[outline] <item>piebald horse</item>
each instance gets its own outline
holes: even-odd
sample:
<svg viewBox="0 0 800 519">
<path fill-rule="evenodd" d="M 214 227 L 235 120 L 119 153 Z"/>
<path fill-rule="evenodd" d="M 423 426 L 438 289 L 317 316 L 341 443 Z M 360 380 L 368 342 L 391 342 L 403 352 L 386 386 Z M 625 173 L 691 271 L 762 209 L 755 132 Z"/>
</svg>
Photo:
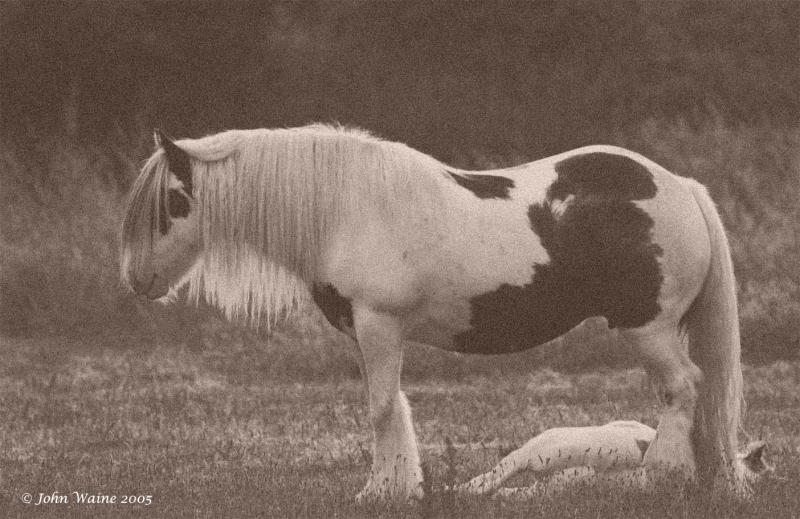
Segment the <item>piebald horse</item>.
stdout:
<svg viewBox="0 0 800 519">
<path fill-rule="evenodd" d="M 746 479 L 735 460 L 742 402 L 742 380 L 735 280 L 725 231 L 711 198 L 699 183 L 673 174 L 634 152 L 611 146 L 586 147 L 508 169 L 472 172 L 452 168 L 403 144 L 381 140 L 363 131 L 320 124 L 290 129 L 233 130 L 202 138 L 172 141 L 157 132 L 156 149 L 134 183 L 121 230 L 121 277 L 124 284 L 151 299 L 171 299 L 180 286 L 188 284 L 189 299 L 203 298 L 222 309 L 228 317 L 267 325 L 311 299 L 333 325 L 358 342 L 374 437 L 372 470 L 359 499 L 419 497 L 422 493 L 420 460 L 409 404 L 399 385 L 404 340 L 414 341 L 457 352 L 491 354 L 521 351 L 557 338 L 590 317 L 601 316 L 620 334 L 657 384 L 663 409 L 656 433 L 642 461 L 649 475 L 659 467 L 674 467 L 703 482 L 727 481 L 737 492 L 747 492 Z"/>
</svg>

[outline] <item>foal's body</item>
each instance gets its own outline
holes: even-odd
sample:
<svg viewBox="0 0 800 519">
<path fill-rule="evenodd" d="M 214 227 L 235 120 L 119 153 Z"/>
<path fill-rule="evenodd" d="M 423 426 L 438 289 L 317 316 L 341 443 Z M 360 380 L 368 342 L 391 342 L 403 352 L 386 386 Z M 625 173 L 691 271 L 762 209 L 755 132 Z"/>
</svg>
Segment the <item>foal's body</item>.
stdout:
<svg viewBox="0 0 800 519">
<path fill-rule="evenodd" d="M 650 444 L 656 438 L 656 430 L 636 421 L 615 421 L 600 426 L 564 427 L 549 429 L 527 441 L 523 446 L 510 453 L 489 471 L 453 488 L 457 492 L 470 495 L 491 495 L 524 499 L 561 490 L 580 482 L 597 482 L 602 481 L 630 486 L 647 485 L 642 459 Z M 748 480 L 754 482 L 773 471 L 765 458 L 766 442 L 759 440 L 750 443 L 744 451 L 739 453 L 734 461 Z M 525 487 L 503 487 L 504 483 L 520 472 L 531 472 L 542 477 L 532 485 Z"/>
<path fill-rule="evenodd" d="M 381 141 L 359 132 L 315 126 L 291 130 L 230 132 L 195 141 L 163 141 L 138 180 L 123 232 L 122 276 L 138 291 L 154 298 L 165 294 L 164 277 L 174 286 L 184 279 L 232 316 L 268 316 L 304 297 L 306 288 L 331 323 L 358 341 L 375 439 L 372 471 L 361 498 L 419 496 L 422 476 L 409 406 L 400 388 L 403 341 L 412 340 L 454 351 L 489 354 L 519 351 L 552 340 L 592 316 L 602 316 L 619 331 L 658 382 L 665 407 L 656 437 L 644 457 L 644 464 L 680 466 L 691 476 L 699 464 L 702 475 L 715 473 L 735 457 L 741 383 L 735 289 L 727 240 L 712 202 L 700 184 L 672 174 L 636 153 L 610 146 L 587 147 L 514 168 L 474 173 L 456 170 L 400 144 Z M 160 207 L 168 189 L 170 200 L 188 197 L 178 218 L 171 209 L 159 237 L 149 238 L 137 216 L 149 205 Z M 686 334 L 699 367 L 690 359 Z M 704 392 L 697 392 L 704 375 Z"/>
</svg>

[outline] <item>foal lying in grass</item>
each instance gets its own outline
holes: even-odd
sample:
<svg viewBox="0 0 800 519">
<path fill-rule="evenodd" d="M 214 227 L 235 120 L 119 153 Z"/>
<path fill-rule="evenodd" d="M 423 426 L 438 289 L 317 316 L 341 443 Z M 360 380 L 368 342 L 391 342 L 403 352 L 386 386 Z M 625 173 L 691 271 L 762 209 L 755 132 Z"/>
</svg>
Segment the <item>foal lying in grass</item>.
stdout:
<svg viewBox="0 0 800 519">
<path fill-rule="evenodd" d="M 491 494 L 519 498 L 548 493 L 566 488 L 570 484 L 591 479 L 598 481 L 610 481 L 644 487 L 648 481 L 642 462 L 645 453 L 655 438 L 657 432 L 652 428 L 635 421 L 615 421 L 601 426 L 553 428 L 545 431 L 505 457 L 491 470 L 455 488 L 457 492 L 474 495 Z M 749 444 L 744 452 L 739 453 L 735 462 L 741 465 L 749 481 L 753 481 L 772 470 L 763 457 L 766 444 L 761 440 Z M 531 471 L 548 477 L 529 487 L 501 488 L 502 484 L 512 476 L 523 471 Z"/>
</svg>

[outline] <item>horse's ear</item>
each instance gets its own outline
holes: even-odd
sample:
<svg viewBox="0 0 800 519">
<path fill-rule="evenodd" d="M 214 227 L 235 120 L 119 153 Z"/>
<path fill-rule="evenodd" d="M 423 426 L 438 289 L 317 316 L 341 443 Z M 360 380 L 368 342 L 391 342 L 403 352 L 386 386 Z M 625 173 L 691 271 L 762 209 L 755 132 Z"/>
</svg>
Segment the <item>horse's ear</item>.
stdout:
<svg viewBox="0 0 800 519">
<path fill-rule="evenodd" d="M 162 147 L 162 144 L 166 137 L 165 136 L 161 130 L 156 128 L 153 132 L 154 143 L 156 150 Z"/>
<path fill-rule="evenodd" d="M 175 147 L 173 140 L 164 132 L 160 129 L 156 128 L 153 133 L 154 141 L 156 148 L 164 148 L 165 152 L 170 146 Z"/>
<path fill-rule="evenodd" d="M 170 170 L 184 185 L 184 189 L 190 197 L 192 193 L 192 181 L 191 168 L 188 154 L 174 143 L 168 136 L 159 129 L 154 129 L 154 139 L 155 143 L 158 148 L 163 148 L 166 155 Z"/>
</svg>

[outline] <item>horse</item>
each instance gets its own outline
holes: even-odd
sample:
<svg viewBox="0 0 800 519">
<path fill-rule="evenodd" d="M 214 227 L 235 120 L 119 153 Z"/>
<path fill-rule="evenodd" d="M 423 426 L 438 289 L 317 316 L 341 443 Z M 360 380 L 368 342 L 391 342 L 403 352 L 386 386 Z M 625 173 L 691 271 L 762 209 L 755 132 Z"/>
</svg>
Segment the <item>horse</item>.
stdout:
<svg viewBox="0 0 800 519">
<path fill-rule="evenodd" d="M 189 302 L 202 298 L 221 309 L 228 318 L 268 327 L 303 305 L 315 303 L 329 322 L 357 342 L 373 433 L 372 468 L 358 500 L 415 498 L 422 495 L 422 471 L 409 403 L 399 384 L 405 340 L 469 354 L 500 354 L 524 350 L 557 338 L 590 317 L 603 317 L 654 381 L 663 407 L 655 436 L 642 460 L 652 475 L 662 466 L 674 467 L 706 486 L 726 482 L 735 492 L 747 494 L 748 486 L 740 466 L 735 463 L 743 403 L 736 287 L 729 245 L 721 219 L 706 189 L 694 180 L 678 176 L 635 152 L 608 145 L 588 146 L 507 169 L 468 171 L 451 167 L 404 144 L 380 139 L 360 129 L 315 124 L 297 128 L 232 130 L 196 139 L 173 140 L 156 131 L 156 149 L 133 184 L 121 228 L 120 273 L 123 285 L 151 299 L 174 300 L 177 289 L 186 285 Z"/>
<path fill-rule="evenodd" d="M 646 487 L 648 482 L 641 463 L 650 443 L 656 438 L 656 430 L 637 421 L 613 421 L 600 426 L 562 427 L 549 429 L 532 438 L 519 448 L 508 454 L 491 470 L 451 489 L 455 492 L 467 495 L 489 495 L 508 498 L 525 499 L 539 495 L 550 495 L 579 483 L 604 482 L 636 487 Z M 748 444 L 743 452 L 737 453 L 735 463 L 739 465 L 748 482 L 756 482 L 774 471 L 774 467 L 768 464 L 765 457 L 766 441 L 756 440 Z M 510 477 L 525 471 L 532 472 L 543 477 L 532 485 L 525 487 L 501 487 Z"/>
</svg>

